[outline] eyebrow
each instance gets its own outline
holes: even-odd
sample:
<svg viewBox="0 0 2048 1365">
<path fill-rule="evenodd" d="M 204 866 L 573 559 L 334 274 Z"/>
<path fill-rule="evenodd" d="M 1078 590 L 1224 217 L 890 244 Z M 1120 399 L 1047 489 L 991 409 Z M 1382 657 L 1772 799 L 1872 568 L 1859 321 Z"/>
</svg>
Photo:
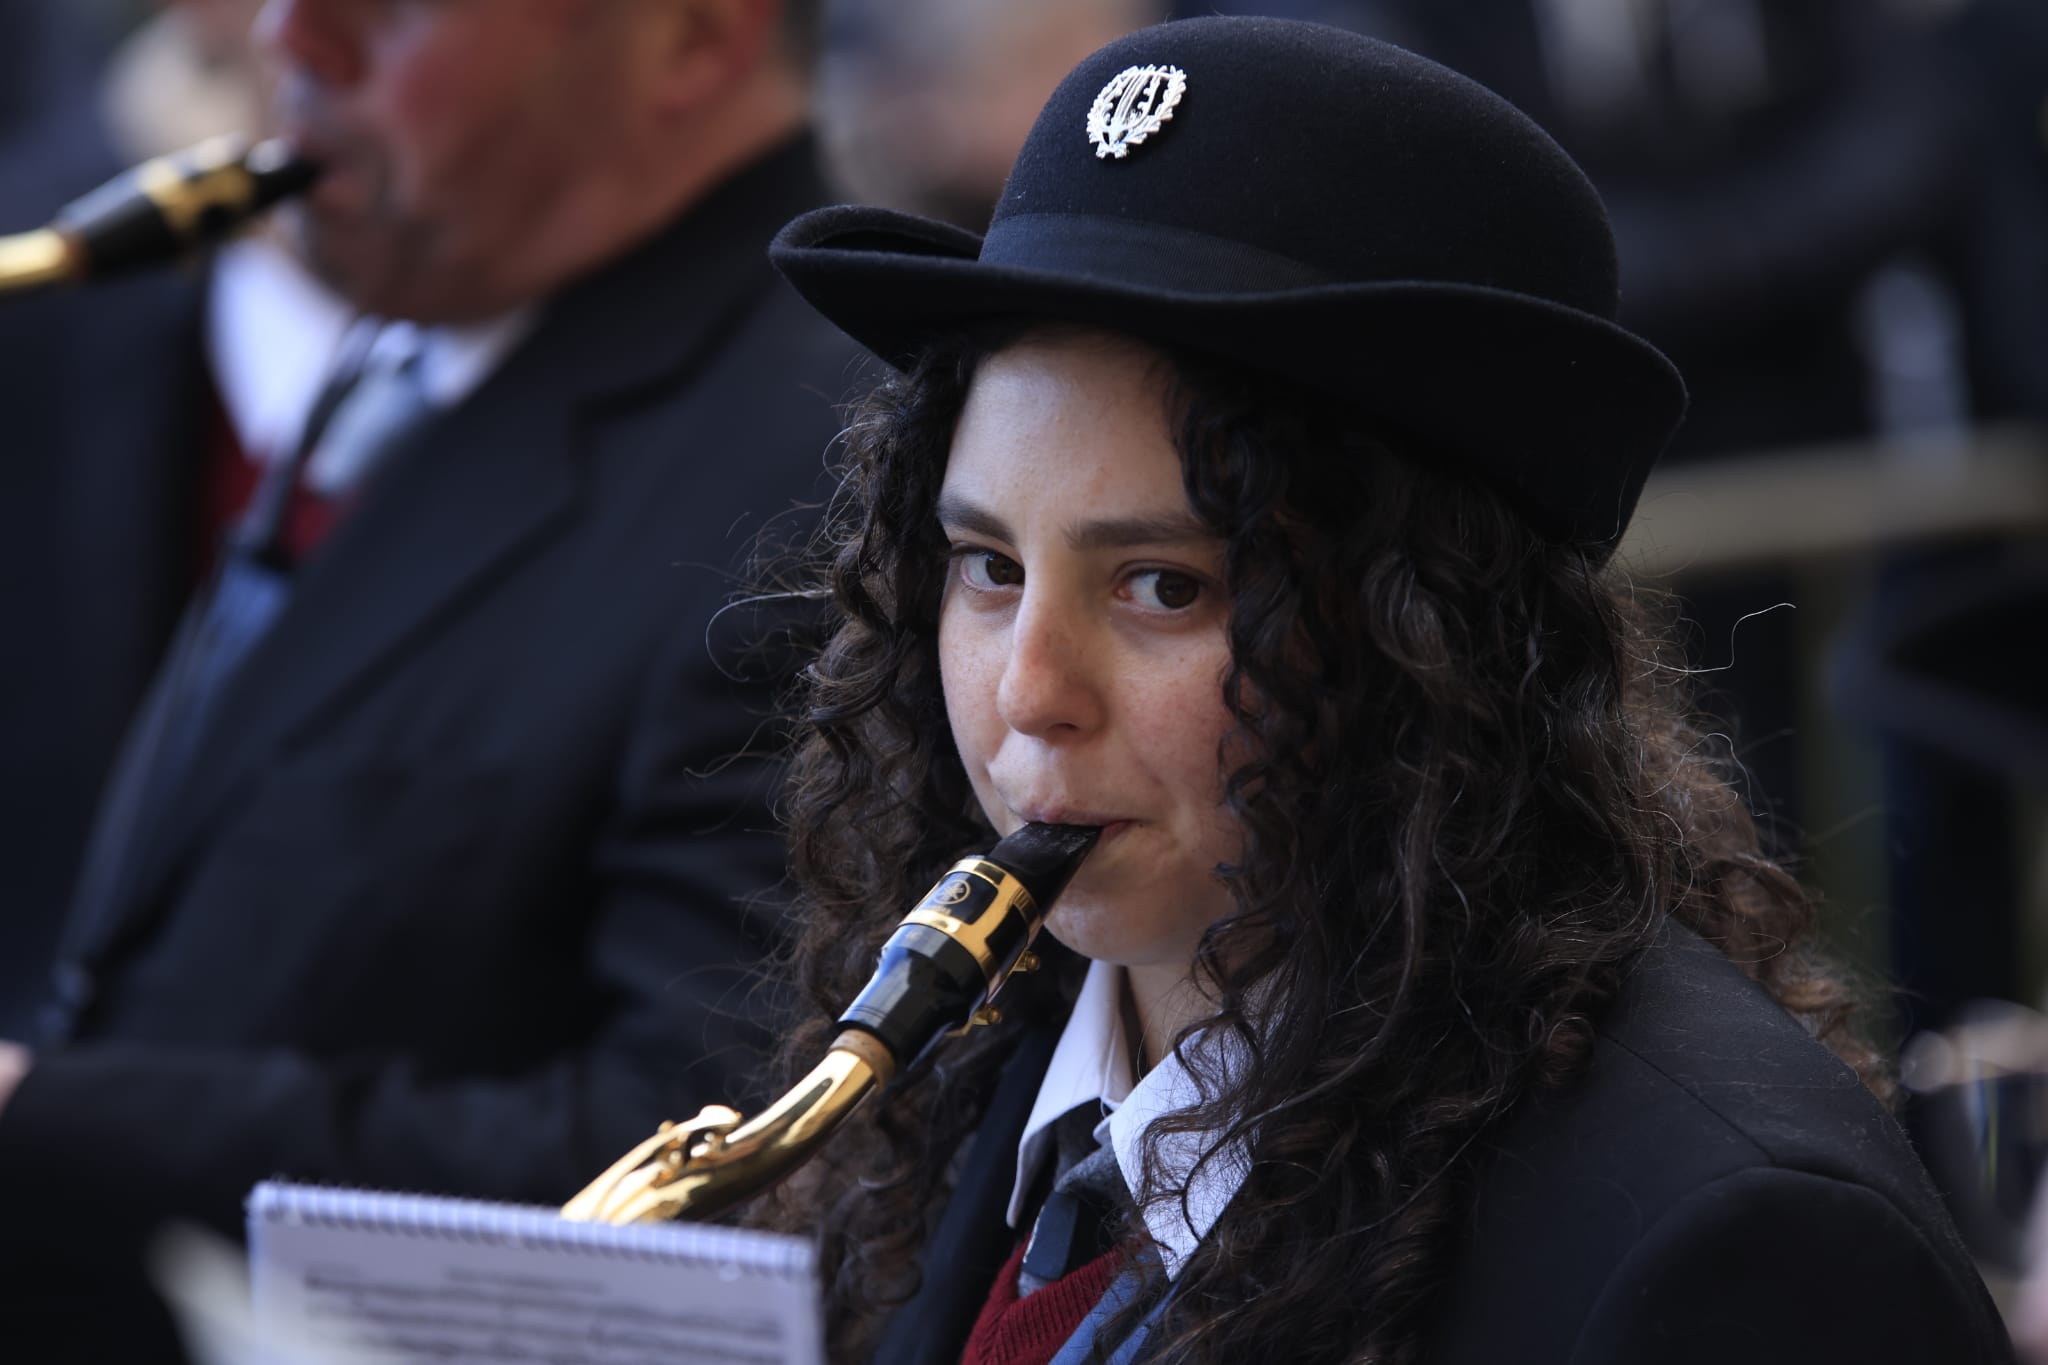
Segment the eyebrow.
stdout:
<svg viewBox="0 0 2048 1365">
<path fill-rule="evenodd" d="M 1077 553 L 1146 545 L 1167 545 L 1216 540 L 1215 534 L 1188 512 L 1165 515 L 1093 519 L 1068 526 L 1064 531 L 1068 547 Z M 938 500 L 935 513 L 943 525 L 1012 544 L 1016 538 L 1006 522 L 991 511 L 957 495 L 948 493 Z"/>
</svg>

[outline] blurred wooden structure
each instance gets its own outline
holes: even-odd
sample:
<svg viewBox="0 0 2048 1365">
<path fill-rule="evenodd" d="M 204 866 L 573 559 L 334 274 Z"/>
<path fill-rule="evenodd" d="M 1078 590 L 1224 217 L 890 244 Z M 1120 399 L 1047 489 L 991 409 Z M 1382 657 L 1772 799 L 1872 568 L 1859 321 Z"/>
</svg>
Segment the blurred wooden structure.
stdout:
<svg viewBox="0 0 2048 1365">
<path fill-rule="evenodd" d="M 1641 577 L 1698 576 L 1726 570 L 1857 555 L 1897 545 L 1955 537 L 2021 537 L 2048 531 L 2048 427 L 2016 423 L 1947 436 L 1771 452 L 1665 467 L 1652 474 L 1616 560 Z"/>
</svg>

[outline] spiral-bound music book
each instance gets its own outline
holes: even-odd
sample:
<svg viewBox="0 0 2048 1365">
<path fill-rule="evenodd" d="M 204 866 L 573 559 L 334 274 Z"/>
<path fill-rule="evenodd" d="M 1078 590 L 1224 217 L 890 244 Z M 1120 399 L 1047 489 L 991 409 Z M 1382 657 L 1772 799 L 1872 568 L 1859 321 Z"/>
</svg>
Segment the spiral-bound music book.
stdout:
<svg viewBox="0 0 2048 1365">
<path fill-rule="evenodd" d="M 819 1365 L 823 1358 L 814 1252 L 803 1239 L 750 1230 L 680 1224 L 601 1225 L 566 1221 L 551 1209 L 269 1182 L 255 1187 L 248 1204 L 252 1290 L 257 1324 L 356 1360 L 447 1365 L 678 1365 Z"/>
</svg>

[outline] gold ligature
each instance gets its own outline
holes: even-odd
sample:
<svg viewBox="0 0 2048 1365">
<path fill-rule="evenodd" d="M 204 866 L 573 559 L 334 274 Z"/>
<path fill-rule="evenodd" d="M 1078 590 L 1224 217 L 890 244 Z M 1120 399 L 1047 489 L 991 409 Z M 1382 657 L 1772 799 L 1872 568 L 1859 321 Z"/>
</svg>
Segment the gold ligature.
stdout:
<svg viewBox="0 0 2048 1365">
<path fill-rule="evenodd" d="M 686 1124 L 665 1123 L 563 1207 L 563 1216 L 580 1221 L 623 1223 L 680 1218 L 707 1219 L 775 1184 L 805 1162 L 871 1092 L 906 1067 L 939 1039 L 1000 1018 L 990 1002 L 1013 973 L 1034 970 L 1039 963 L 1029 948 L 1049 907 L 1092 848 L 1101 831 L 1091 827 L 1026 825 L 984 855 L 959 861 L 904 918 L 883 947 L 874 977 L 839 1019 L 840 1031 L 817 1067 L 777 1102 L 750 1121 L 723 1105 L 708 1106 Z"/>
</svg>

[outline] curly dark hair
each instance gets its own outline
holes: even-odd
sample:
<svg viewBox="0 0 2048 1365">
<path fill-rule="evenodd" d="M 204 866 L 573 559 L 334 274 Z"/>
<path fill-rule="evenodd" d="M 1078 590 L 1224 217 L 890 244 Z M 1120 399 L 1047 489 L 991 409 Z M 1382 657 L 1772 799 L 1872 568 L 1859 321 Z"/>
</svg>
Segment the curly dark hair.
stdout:
<svg viewBox="0 0 2048 1365">
<path fill-rule="evenodd" d="M 1413 1362 L 1426 1347 L 1432 1301 L 1457 1247 L 1481 1136 L 1528 1093 L 1575 1076 L 1629 961 L 1673 918 L 1713 942 L 1886 1097 L 1879 1055 L 1858 1037 L 1851 983 L 1809 949 L 1815 907 L 1794 877 L 1765 854 L 1663 643 L 1664 623 L 1582 548 L 1541 540 L 1512 508 L 1419 444 L 1373 435 L 1353 410 L 1275 379 L 1170 350 L 1169 416 L 1192 509 L 1224 541 L 1232 664 L 1222 694 L 1236 724 L 1224 752 L 1256 755 L 1226 775 L 1226 801 L 1243 828 L 1242 862 L 1218 870 L 1235 903 L 1198 949 L 1215 1011 L 1192 1028 L 1230 1036 L 1256 1064 L 1222 1070 L 1187 1049 L 1205 1101 L 1153 1126 L 1243 1140 L 1254 1159 L 1248 1179 L 1188 1263 L 1148 1340 L 1147 1359 Z M 845 499 L 828 554 L 837 629 L 809 672 L 789 803 L 801 929 L 792 966 L 817 1013 L 788 1040 L 791 1067 L 814 1061 L 901 912 L 954 860 L 992 840 L 949 737 L 937 661 L 937 619 L 947 551 L 934 512 L 952 434 L 977 365 L 1004 337 L 947 342 L 869 396 L 851 424 Z M 1005 1023 L 950 1046 L 886 1093 L 764 1215 L 820 1235 L 835 1355 L 865 1359 L 881 1323 L 919 1284 L 919 1253 L 953 1153 L 972 1135 L 1019 1024 L 1061 1017 L 1078 977 L 1073 969 L 1018 979 L 1005 989 Z M 1178 1198 L 1151 1149 L 1139 1201 Z M 1157 1284 L 1126 1312 L 1129 1328 L 1164 1292 Z"/>
</svg>

